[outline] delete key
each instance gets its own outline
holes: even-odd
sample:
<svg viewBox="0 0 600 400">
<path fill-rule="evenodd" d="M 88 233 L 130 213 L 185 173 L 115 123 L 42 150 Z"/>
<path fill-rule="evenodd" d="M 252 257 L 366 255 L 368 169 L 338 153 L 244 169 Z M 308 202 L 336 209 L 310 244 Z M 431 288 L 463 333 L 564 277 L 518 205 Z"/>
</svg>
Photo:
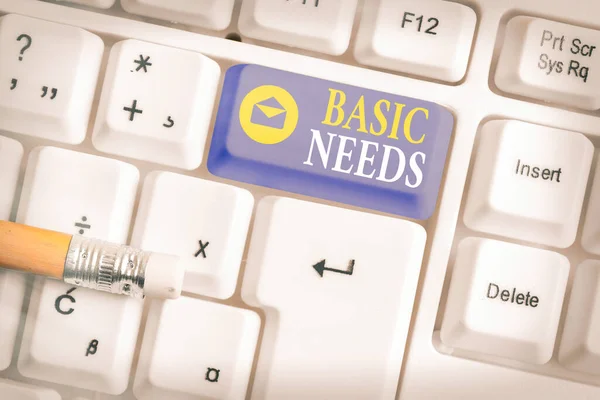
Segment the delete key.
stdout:
<svg viewBox="0 0 600 400">
<path fill-rule="evenodd" d="M 447 109 L 437 104 L 417 99 L 376 91 L 255 65 L 237 65 L 227 70 L 208 160 L 208 170 L 215 175 L 230 179 L 422 220 L 428 219 L 435 209 L 450 139 L 454 126 L 454 117 Z"/>
</svg>

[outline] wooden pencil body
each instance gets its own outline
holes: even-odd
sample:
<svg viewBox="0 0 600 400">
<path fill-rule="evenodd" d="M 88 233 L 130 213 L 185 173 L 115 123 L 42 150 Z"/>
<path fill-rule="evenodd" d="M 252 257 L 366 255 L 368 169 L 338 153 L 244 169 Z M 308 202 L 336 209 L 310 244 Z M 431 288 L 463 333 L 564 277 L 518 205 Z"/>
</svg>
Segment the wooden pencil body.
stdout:
<svg viewBox="0 0 600 400">
<path fill-rule="evenodd" d="M 31 273 L 62 279 L 65 259 L 72 236 L 61 233 L 13 223 L 6 221 L 0 221 L 0 266 Z"/>
</svg>

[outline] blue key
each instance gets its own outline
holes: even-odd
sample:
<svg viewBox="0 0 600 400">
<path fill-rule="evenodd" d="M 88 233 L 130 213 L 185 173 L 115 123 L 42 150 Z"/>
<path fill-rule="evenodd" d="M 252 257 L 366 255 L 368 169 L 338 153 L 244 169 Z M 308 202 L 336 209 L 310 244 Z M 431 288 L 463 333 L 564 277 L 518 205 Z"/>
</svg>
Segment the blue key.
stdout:
<svg viewBox="0 0 600 400">
<path fill-rule="evenodd" d="M 208 169 L 212 174 L 234 180 L 287 191 L 422 220 L 430 218 L 435 208 L 449 144 L 454 125 L 454 117 L 446 108 L 431 102 L 366 89 L 256 65 L 236 65 L 227 70 L 208 160 Z"/>
</svg>

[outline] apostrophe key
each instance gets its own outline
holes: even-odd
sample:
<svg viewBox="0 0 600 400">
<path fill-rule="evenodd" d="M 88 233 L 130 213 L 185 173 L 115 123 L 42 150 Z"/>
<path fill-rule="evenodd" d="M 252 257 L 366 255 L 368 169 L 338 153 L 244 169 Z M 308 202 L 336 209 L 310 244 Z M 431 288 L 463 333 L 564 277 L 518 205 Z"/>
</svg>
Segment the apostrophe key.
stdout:
<svg viewBox="0 0 600 400">
<path fill-rule="evenodd" d="M 11 14 L 0 18 L 0 129 L 72 144 L 82 143 L 86 135 L 94 95 L 105 45 L 99 37 L 82 29 L 18 15 Z"/>
<path fill-rule="evenodd" d="M 430 102 L 361 88 L 255 65 L 237 65 L 227 71 L 208 159 L 208 168 L 213 174 L 227 178 L 419 219 L 428 219 L 434 212 L 455 117 L 445 108 Z"/>
</svg>

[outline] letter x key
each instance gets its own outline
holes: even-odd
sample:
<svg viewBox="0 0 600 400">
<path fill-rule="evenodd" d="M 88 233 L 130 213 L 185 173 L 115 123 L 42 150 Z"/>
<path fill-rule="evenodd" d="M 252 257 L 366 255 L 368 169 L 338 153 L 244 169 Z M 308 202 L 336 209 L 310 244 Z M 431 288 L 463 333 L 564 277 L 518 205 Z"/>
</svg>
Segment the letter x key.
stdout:
<svg viewBox="0 0 600 400">
<path fill-rule="evenodd" d="M 200 246 L 199 250 L 195 253 L 195 257 L 198 257 L 201 253 L 203 257 L 203 258 L 207 258 L 207 256 L 205 252 L 205 250 L 209 244 L 209 242 L 207 242 L 204 244 L 200 239 L 199 242 L 199 246 Z"/>
</svg>

